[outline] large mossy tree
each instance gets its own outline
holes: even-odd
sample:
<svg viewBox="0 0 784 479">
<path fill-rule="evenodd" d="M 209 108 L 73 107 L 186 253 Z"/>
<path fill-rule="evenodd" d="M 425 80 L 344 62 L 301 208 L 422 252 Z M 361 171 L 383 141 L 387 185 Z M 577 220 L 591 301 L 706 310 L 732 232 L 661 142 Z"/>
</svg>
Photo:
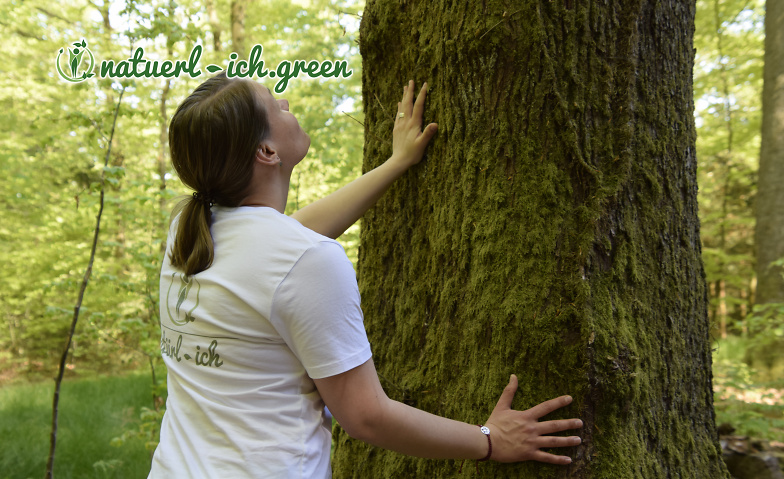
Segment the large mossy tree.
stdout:
<svg viewBox="0 0 784 479">
<path fill-rule="evenodd" d="M 521 410 L 561 394 L 573 394 L 575 402 L 557 417 L 582 417 L 584 445 L 567 451 L 575 460 L 569 468 L 530 463 L 480 463 L 478 477 L 661 478 L 729 477 L 721 460 L 714 420 L 707 299 L 699 232 L 692 88 L 694 3 L 677 0 L 641 1 L 526 1 L 368 0 L 359 30 L 366 123 L 364 170 L 377 166 L 391 154 L 391 135 L 396 107 L 408 79 L 430 84 L 423 124 L 437 122 L 440 128 L 422 163 L 412 168 L 362 220 L 358 272 L 366 326 L 382 381 L 388 396 L 436 414 L 478 424 L 488 417 L 510 373 L 517 373 L 521 384 L 513 407 Z M 458 474 L 459 462 L 415 459 L 375 448 L 339 432 L 333 467 L 335 478 L 474 477 L 473 463 Z"/>
</svg>

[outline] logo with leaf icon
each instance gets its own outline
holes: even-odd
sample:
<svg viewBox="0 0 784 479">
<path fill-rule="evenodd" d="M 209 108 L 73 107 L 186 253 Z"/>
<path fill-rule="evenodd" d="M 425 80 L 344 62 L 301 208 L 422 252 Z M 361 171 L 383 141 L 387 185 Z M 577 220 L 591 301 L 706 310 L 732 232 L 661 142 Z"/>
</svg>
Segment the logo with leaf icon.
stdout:
<svg viewBox="0 0 784 479">
<path fill-rule="evenodd" d="M 71 47 L 61 48 L 57 56 L 56 63 L 57 71 L 61 78 L 67 81 L 77 83 L 85 80 L 94 76 L 93 70 L 95 65 L 95 59 L 92 53 L 87 47 L 87 43 L 83 38 L 80 42 L 73 43 Z M 62 69 L 61 59 L 65 59 L 63 55 L 67 49 L 68 54 L 66 68 Z M 80 73 L 80 67 L 87 63 L 89 58 L 89 66 Z"/>
<path fill-rule="evenodd" d="M 169 288 L 167 292 L 167 310 L 169 318 L 175 325 L 183 326 L 195 320 L 193 313 L 199 305 L 200 282 L 191 276 L 174 272 L 172 276 Z M 172 315 L 171 306 L 169 299 L 175 284 L 175 278 L 179 278 L 176 291 L 177 299 L 176 305 L 174 309 L 174 315 Z M 189 309 L 182 304 L 186 302 L 194 284 L 196 285 L 195 304 Z M 193 304 L 192 296 L 188 305 Z"/>
</svg>

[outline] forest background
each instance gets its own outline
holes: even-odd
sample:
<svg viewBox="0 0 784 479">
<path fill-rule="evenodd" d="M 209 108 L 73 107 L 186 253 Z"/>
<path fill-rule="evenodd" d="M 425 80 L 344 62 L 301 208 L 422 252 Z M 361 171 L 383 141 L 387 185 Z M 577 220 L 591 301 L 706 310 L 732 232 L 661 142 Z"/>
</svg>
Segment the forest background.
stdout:
<svg viewBox="0 0 784 479">
<path fill-rule="evenodd" d="M 129 58 L 134 47 L 143 46 L 148 60 L 186 59 L 194 44 L 204 45 L 201 68 L 211 63 L 223 66 L 232 50 L 244 59 L 254 44 L 264 45 L 263 59 L 269 69 L 284 60 L 346 60 L 354 75 L 348 78 L 294 79 L 282 95 L 311 139 L 310 152 L 294 173 L 286 213 L 292 212 L 355 179 L 361 172 L 364 128 L 361 107 L 361 62 L 357 41 L 363 1 L 343 1 L 154 0 L 53 2 L 12 0 L 0 3 L 3 62 L 0 66 L 0 239 L 0 379 L 4 395 L 15 388 L 31 395 L 49 394 L 66 338 L 82 278 L 88 264 L 103 177 L 105 204 L 96 258 L 67 363 L 67 382 L 137 372 L 146 376 L 145 405 L 131 412 L 110 441 L 117 446 L 136 439 L 154 448 L 165 395 L 165 374 L 160 358 L 158 315 L 158 277 L 170 211 L 180 195 L 191 194 L 178 180 L 169 163 L 165 130 L 177 105 L 208 75 L 195 78 L 111 80 L 95 77 L 75 85 L 60 80 L 54 67 L 58 50 L 84 38 L 97 60 Z M 784 361 L 778 352 L 784 339 L 784 307 L 755 308 L 754 207 L 759 162 L 764 29 L 764 0 L 697 1 L 694 75 L 701 230 L 714 342 L 714 384 L 717 421 L 731 423 L 740 433 L 784 442 Z M 356 262 L 359 228 L 357 224 L 339 239 L 352 261 Z M 119 97 L 123 90 L 108 167 L 103 162 Z M 393 71 L 402 86 L 413 73 Z M 0 400 L 0 411 L 10 403 Z M 261 80 L 272 89 L 273 80 Z"/>
</svg>

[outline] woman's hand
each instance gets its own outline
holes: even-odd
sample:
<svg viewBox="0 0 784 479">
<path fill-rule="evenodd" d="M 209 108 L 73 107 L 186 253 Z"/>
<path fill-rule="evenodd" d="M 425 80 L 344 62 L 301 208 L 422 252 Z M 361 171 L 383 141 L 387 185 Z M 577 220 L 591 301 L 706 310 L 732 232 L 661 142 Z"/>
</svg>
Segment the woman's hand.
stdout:
<svg viewBox="0 0 784 479">
<path fill-rule="evenodd" d="M 548 436 L 547 434 L 583 427 L 580 419 L 555 420 L 539 422 L 538 419 L 554 411 L 571 403 L 572 397 L 564 396 L 546 401 L 525 411 L 511 410 L 512 401 L 518 386 L 517 376 L 512 375 L 496 406 L 485 425 L 490 429 L 490 437 L 492 445 L 492 454 L 490 459 L 501 462 L 511 462 L 531 460 L 563 465 L 571 463 L 569 456 L 559 456 L 541 451 L 540 448 L 564 447 L 576 446 L 582 442 L 579 437 Z"/>
<path fill-rule="evenodd" d="M 330 195 L 303 208 L 291 216 L 307 227 L 330 238 L 337 238 L 364 214 L 374 204 L 396 179 L 400 177 L 411 165 L 419 163 L 430 140 L 436 134 L 437 124 L 431 122 L 423 133 L 421 129 L 424 102 L 426 94 L 426 83 L 424 84 L 415 104 L 412 106 L 413 90 L 413 80 L 404 91 L 403 101 L 399 103 L 393 134 L 393 154 L 386 162 Z M 404 113 L 403 118 L 398 117 L 400 112 Z"/>
<path fill-rule="evenodd" d="M 393 131 L 393 151 L 391 160 L 399 163 L 406 168 L 419 163 L 429 142 L 437 131 L 438 125 L 434 123 L 429 124 L 422 132 L 422 122 L 424 105 L 428 83 L 423 84 L 414 104 L 412 106 L 414 83 L 412 79 L 404 90 L 402 102 L 399 101 Z M 400 117 L 401 112 L 405 115 Z"/>
</svg>

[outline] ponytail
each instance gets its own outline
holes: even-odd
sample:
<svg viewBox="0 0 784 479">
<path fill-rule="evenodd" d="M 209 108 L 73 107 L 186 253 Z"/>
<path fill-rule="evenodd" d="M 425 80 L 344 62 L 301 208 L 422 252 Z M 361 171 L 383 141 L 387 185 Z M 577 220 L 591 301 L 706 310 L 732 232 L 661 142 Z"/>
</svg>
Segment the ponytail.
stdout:
<svg viewBox="0 0 784 479">
<path fill-rule="evenodd" d="M 211 204 L 236 208 L 248 194 L 252 177 L 254 157 L 259 145 L 269 134 L 267 115 L 258 91 L 260 85 L 248 80 L 228 77 L 222 72 L 203 83 L 179 106 L 172 119 L 169 129 L 169 140 L 172 163 L 183 183 L 195 190 L 194 195 L 183 200 L 175 207 L 172 217 L 180 216 L 172 251 L 169 256 L 173 266 L 182 270 L 189 276 L 205 270 L 211 266 L 214 256 L 214 245 L 210 231 L 212 220 Z"/>
<path fill-rule="evenodd" d="M 189 276 L 205 270 L 211 266 L 214 258 L 214 245 L 210 230 L 212 215 L 209 205 L 190 197 L 183 200 L 176 206 L 172 216 L 180 215 L 174 245 L 170 257 L 172 265 L 181 269 Z"/>
</svg>

